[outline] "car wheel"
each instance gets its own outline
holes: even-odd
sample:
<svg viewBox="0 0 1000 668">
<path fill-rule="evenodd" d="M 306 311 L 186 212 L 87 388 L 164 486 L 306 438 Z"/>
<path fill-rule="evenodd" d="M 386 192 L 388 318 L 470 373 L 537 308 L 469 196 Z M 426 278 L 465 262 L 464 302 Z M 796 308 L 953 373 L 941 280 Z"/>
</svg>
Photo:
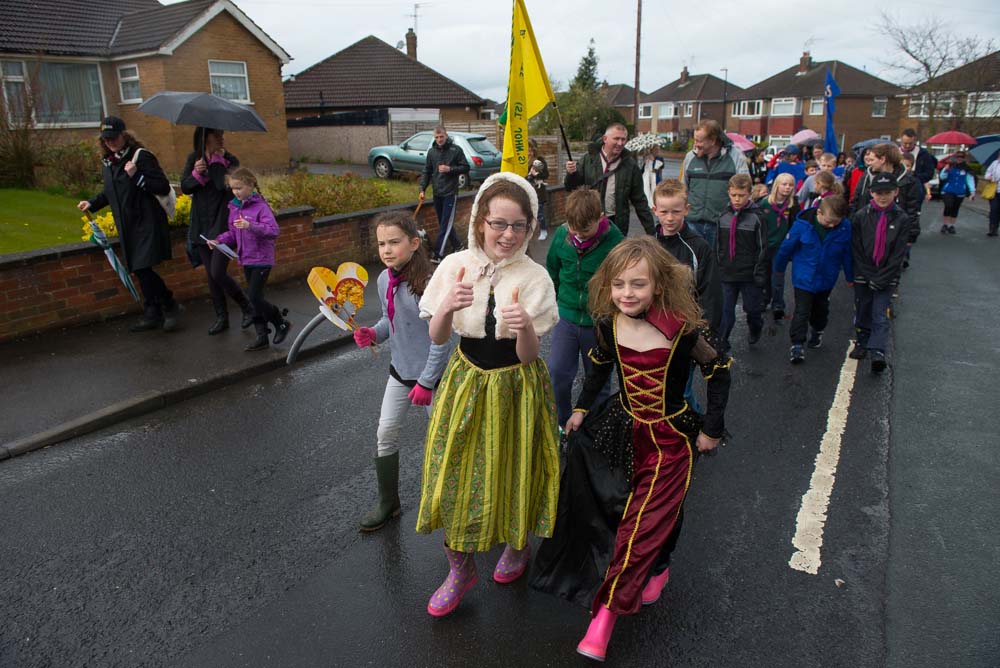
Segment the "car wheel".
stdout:
<svg viewBox="0 0 1000 668">
<path fill-rule="evenodd" d="M 470 182 L 468 174 L 461 174 L 458 178 L 458 189 L 465 189 L 469 187 Z"/>
<path fill-rule="evenodd" d="M 375 175 L 379 178 L 385 179 L 391 177 L 393 169 L 388 159 L 384 158 L 379 158 L 374 161 L 373 168 Z"/>
</svg>

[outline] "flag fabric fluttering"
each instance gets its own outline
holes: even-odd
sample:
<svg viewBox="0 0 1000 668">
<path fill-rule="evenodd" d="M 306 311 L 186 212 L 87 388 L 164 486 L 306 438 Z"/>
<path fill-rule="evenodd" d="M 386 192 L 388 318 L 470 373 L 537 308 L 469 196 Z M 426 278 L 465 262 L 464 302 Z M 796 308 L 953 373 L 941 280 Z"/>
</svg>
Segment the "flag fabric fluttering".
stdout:
<svg viewBox="0 0 1000 668">
<path fill-rule="evenodd" d="M 824 151 L 835 155 L 839 154 L 839 150 L 834 127 L 835 99 L 840 93 L 839 87 L 828 69 L 826 75 L 824 94 L 826 105 L 826 127 L 824 139 Z"/>
<path fill-rule="evenodd" d="M 528 159 L 528 121 L 543 110 L 551 102 L 556 101 L 544 66 L 523 0 L 514 0 L 512 30 L 510 66 L 507 103 L 501 121 L 504 126 L 503 152 L 501 170 L 526 176 L 530 167 Z"/>
</svg>

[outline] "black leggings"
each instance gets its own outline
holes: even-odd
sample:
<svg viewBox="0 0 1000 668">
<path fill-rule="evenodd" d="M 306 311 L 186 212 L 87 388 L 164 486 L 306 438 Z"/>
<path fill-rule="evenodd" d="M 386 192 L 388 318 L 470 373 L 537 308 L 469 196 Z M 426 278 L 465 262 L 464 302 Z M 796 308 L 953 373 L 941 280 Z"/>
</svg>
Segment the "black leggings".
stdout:
<svg viewBox="0 0 1000 668">
<path fill-rule="evenodd" d="M 964 199 L 964 197 L 949 193 L 942 193 L 942 199 L 944 206 L 944 211 L 943 216 L 953 218 L 958 216 L 959 210 Z"/>
<path fill-rule="evenodd" d="M 247 284 L 247 296 L 254 307 L 254 319 L 255 331 L 259 334 L 267 335 L 269 331 L 267 324 L 269 322 L 277 326 L 284 321 L 278 308 L 264 299 L 263 293 L 272 266 L 263 265 L 257 266 L 244 266 L 244 274 Z"/>
<path fill-rule="evenodd" d="M 205 269 L 212 302 L 218 313 L 225 312 L 226 308 L 226 294 L 243 309 L 249 306 L 248 298 L 239 285 L 227 272 L 230 259 L 224 253 L 212 250 L 204 245 L 196 245 L 195 249 Z"/>
<path fill-rule="evenodd" d="M 809 325 L 816 331 L 823 331 L 828 324 L 829 312 L 829 297 L 831 291 L 811 292 L 797 288 L 794 291 L 795 298 L 793 319 L 789 330 L 791 343 L 795 345 L 803 345 L 806 341 Z"/>
<path fill-rule="evenodd" d="M 174 302 L 172 293 L 167 287 L 163 280 L 152 267 L 133 270 L 138 281 L 144 300 L 145 309 L 151 313 L 161 313 L 164 308 L 169 309 L 173 308 Z"/>
</svg>

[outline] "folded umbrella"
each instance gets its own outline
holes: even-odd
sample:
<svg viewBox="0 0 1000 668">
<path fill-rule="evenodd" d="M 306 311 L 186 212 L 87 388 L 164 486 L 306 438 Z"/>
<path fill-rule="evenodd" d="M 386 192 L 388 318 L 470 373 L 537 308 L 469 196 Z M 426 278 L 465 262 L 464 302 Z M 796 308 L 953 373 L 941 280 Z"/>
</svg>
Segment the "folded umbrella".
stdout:
<svg viewBox="0 0 1000 668">
<path fill-rule="evenodd" d="M 119 260 L 112 247 L 108 238 L 88 213 L 88 222 L 92 231 L 89 240 L 103 250 L 108 260 L 110 265 L 122 283 L 128 290 L 135 300 L 141 305 L 142 301 L 130 277 L 127 269 Z"/>
</svg>

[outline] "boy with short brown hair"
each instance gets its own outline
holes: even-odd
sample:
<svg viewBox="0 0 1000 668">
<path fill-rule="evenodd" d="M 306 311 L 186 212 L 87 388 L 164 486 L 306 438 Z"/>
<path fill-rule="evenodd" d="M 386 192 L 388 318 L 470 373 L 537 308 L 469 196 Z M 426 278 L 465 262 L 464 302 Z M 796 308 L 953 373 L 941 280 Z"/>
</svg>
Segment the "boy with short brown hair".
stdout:
<svg viewBox="0 0 1000 668">
<path fill-rule="evenodd" d="M 730 178 L 728 190 L 730 203 L 719 219 L 716 252 L 722 286 L 723 303 L 720 329 L 719 333 L 725 353 L 729 350 L 729 337 L 735 324 L 735 310 L 737 302 L 741 296 L 749 330 L 748 341 L 751 345 L 759 341 L 763 326 L 764 296 L 763 291 L 770 269 L 765 225 L 760 218 L 758 208 L 751 198 L 752 183 L 748 175 L 738 174 Z"/>
</svg>

